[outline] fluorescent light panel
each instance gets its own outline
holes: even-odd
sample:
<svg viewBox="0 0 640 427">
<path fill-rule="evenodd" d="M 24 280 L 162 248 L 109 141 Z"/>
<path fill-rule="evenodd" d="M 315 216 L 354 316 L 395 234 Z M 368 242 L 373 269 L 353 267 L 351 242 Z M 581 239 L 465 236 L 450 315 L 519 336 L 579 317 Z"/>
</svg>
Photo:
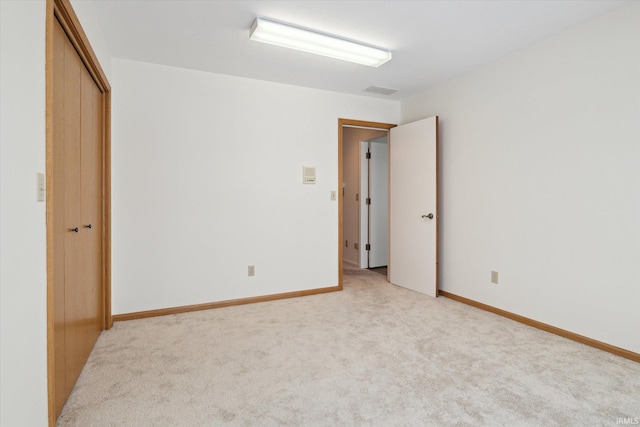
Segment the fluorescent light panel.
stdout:
<svg viewBox="0 0 640 427">
<path fill-rule="evenodd" d="M 378 67 L 391 59 L 391 52 L 344 39 L 262 18 L 256 18 L 251 28 L 250 35 L 251 40 L 257 41 L 334 58 L 374 67 Z"/>
</svg>

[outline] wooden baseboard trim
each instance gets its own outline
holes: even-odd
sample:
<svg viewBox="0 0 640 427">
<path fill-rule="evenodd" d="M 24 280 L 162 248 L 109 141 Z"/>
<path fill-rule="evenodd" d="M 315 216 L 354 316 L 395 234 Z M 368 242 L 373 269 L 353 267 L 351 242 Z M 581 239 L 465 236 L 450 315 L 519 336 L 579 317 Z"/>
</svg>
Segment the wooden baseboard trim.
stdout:
<svg viewBox="0 0 640 427">
<path fill-rule="evenodd" d="M 535 328 L 566 338 L 597 349 L 605 351 L 630 360 L 640 363 L 640 354 L 618 347 L 593 339 L 556 327 L 540 322 L 509 312 L 472 300 L 441 290 L 439 294 L 450 299 L 505 317 Z"/>
<path fill-rule="evenodd" d="M 244 298 L 184 306 L 128 313 L 113 315 L 113 322 L 133 320 L 152 317 L 191 312 L 232 306 L 256 303 L 321 294 L 325 293 L 334 292 L 342 290 L 340 286 L 329 287 L 307 290 L 261 296 Z"/>
<path fill-rule="evenodd" d="M 343 263 L 348 265 L 354 268 L 360 268 L 360 265 L 357 263 L 350 260 L 343 259 Z"/>
</svg>

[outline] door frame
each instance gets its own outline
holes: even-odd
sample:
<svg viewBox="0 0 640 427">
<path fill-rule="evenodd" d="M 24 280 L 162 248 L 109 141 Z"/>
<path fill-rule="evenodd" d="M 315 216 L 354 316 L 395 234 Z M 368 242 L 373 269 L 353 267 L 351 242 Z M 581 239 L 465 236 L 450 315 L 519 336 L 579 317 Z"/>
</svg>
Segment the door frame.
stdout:
<svg viewBox="0 0 640 427">
<path fill-rule="evenodd" d="M 376 122 L 339 118 L 338 121 L 338 187 L 342 189 L 343 177 L 343 127 L 347 126 L 378 129 L 383 130 L 388 130 L 397 126 L 396 124 Z M 338 286 L 339 290 L 343 289 L 343 232 L 344 225 L 343 220 L 343 196 L 342 191 L 338 191 L 338 275 L 339 281 Z"/>
<path fill-rule="evenodd" d="M 102 330 L 112 327 L 111 302 L 111 137 L 111 88 L 107 78 L 71 5 L 70 0 L 46 0 L 46 58 L 45 62 L 46 84 L 46 183 L 47 187 L 46 196 L 47 294 L 47 359 L 48 381 L 48 417 L 50 426 L 55 426 L 55 386 L 54 335 L 54 292 L 53 271 L 54 267 L 53 256 L 54 241 L 53 218 L 54 206 L 62 202 L 54 198 L 52 189 L 56 184 L 53 180 L 53 173 L 52 169 L 54 154 L 53 128 L 54 124 L 53 115 L 54 104 L 53 99 L 53 39 L 56 19 L 61 24 L 67 35 L 96 84 L 104 95 L 103 116 L 103 137 L 102 192 L 103 208 L 102 251 L 103 309 Z"/>
</svg>

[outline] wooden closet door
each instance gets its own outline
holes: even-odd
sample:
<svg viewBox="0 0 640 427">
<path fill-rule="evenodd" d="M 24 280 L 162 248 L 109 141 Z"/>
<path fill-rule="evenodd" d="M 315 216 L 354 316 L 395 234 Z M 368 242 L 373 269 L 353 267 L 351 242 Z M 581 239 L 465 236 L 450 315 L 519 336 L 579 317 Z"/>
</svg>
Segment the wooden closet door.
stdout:
<svg viewBox="0 0 640 427">
<path fill-rule="evenodd" d="M 102 176 L 103 172 L 103 96 L 61 25 L 56 21 L 54 36 L 54 79 L 53 176 L 54 205 L 53 226 L 55 230 L 54 247 L 54 281 L 53 286 L 54 312 L 55 416 L 59 415 L 104 325 L 102 224 L 103 212 Z"/>
<path fill-rule="evenodd" d="M 103 138 L 102 127 L 102 94 L 84 65 L 80 82 L 81 92 L 81 146 L 80 169 L 80 230 L 82 250 L 80 254 L 80 266 L 81 278 L 78 291 L 73 293 L 74 302 L 78 306 L 74 309 L 75 317 L 74 322 L 79 322 L 76 327 L 79 337 L 79 352 L 82 357 L 81 370 L 103 327 L 102 246 L 102 214 L 103 210 L 102 183 Z"/>
<path fill-rule="evenodd" d="M 79 301 L 82 290 L 82 266 L 80 257 L 83 249 L 80 225 L 81 181 L 81 108 L 80 99 L 81 95 L 80 86 L 83 65 L 68 38 L 64 45 L 65 52 L 64 89 L 64 139 L 63 143 L 64 157 L 64 203 L 65 227 L 67 231 L 65 235 L 65 278 L 64 282 L 65 292 L 65 309 L 64 313 L 65 341 L 65 355 L 66 395 L 70 393 L 79 373 L 78 365 L 82 356 L 74 347 L 79 338 L 77 333 L 81 320 L 77 315 Z"/>
</svg>

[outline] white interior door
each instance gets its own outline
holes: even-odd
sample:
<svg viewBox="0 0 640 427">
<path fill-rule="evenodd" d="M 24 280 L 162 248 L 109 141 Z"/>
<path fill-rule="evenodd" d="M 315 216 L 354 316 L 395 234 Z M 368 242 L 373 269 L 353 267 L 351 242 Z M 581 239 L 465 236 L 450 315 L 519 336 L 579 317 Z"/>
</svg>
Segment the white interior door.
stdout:
<svg viewBox="0 0 640 427">
<path fill-rule="evenodd" d="M 365 202 L 369 191 L 369 161 L 366 154 L 369 152 L 369 141 L 361 141 L 360 164 L 360 169 L 361 173 L 360 178 L 360 238 L 359 242 L 360 246 L 360 268 L 365 269 L 369 267 L 369 255 L 366 247 L 369 237 L 369 209 Z"/>
<path fill-rule="evenodd" d="M 371 140 L 369 150 L 370 154 L 369 163 L 369 197 L 370 201 L 369 208 L 369 259 L 368 268 L 387 266 L 388 262 L 389 212 L 388 186 L 389 182 L 388 170 L 389 166 L 388 145 L 385 137 L 383 142 Z"/>
<path fill-rule="evenodd" d="M 438 120 L 437 116 L 399 126 L 391 129 L 390 140 L 390 175 L 390 216 L 389 220 L 390 242 L 389 276 L 391 283 L 435 297 L 437 293 L 437 234 L 438 224 L 437 201 L 437 130 Z"/>
</svg>

